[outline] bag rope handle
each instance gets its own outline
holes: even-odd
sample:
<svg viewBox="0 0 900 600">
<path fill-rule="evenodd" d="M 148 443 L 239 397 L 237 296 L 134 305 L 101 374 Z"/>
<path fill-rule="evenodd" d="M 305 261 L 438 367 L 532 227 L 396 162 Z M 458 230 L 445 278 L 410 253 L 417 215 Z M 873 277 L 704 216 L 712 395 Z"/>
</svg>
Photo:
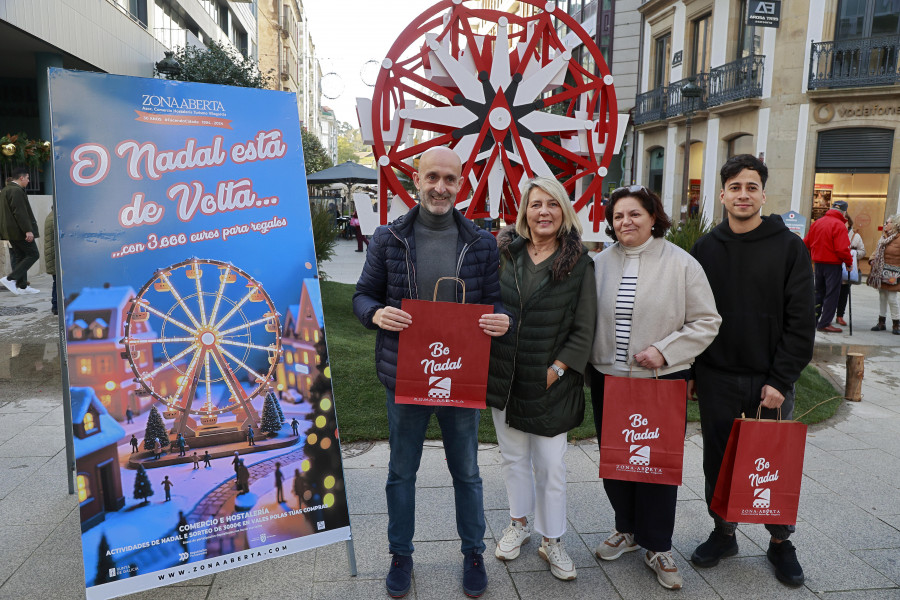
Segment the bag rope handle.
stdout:
<svg viewBox="0 0 900 600">
<path fill-rule="evenodd" d="M 433 297 L 433 301 L 437 301 L 438 287 L 441 281 L 448 280 L 452 280 L 458 282 L 462 287 L 462 304 L 466 303 L 465 299 L 466 297 L 466 287 L 465 283 L 462 279 L 455 277 L 446 276 L 444 277 L 440 277 L 436 282 L 434 288 Z"/>
</svg>

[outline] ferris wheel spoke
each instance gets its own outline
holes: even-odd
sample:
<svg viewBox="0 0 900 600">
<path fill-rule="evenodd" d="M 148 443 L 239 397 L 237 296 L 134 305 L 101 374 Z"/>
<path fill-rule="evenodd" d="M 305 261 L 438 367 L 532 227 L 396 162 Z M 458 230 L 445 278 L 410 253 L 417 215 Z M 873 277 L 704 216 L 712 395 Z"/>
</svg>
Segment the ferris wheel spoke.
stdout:
<svg viewBox="0 0 900 600">
<path fill-rule="evenodd" d="M 227 387 L 235 400 L 245 399 L 246 396 L 235 375 L 228 365 L 223 356 L 218 352 L 218 348 L 214 348 L 210 351 L 218 368 L 222 374 Z"/>
<path fill-rule="evenodd" d="M 226 265 L 224 270 L 220 277 L 220 284 L 216 295 L 216 299 L 208 320 L 207 323 L 211 323 L 215 322 L 216 317 L 224 292 L 225 287 L 228 281 L 228 278 L 231 274 L 231 269 L 230 265 Z"/>
<path fill-rule="evenodd" d="M 428 149 L 432 147 L 449 144 L 453 139 L 452 133 L 448 133 L 410 147 L 390 154 L 391 158 L 397 161 L 403 161 L 409 157 L 416 156 Z"/>
<path fill-rule="evenodd" d="M 197 374 L 198 366 L 201 356 L 206 354 L 207 350 L 203 348 L 199 348 L 192 357 L 190 362 L 174 395 L 175 399 L 181 397 L 186 387 L 195 381 Z M 189 409 L 192 403 L 193 398 L 184 397 L 184 406 L 185 410 Z"/>
<path fill-rule="evenodd" d="M 187 315 L 190 320 L 195 327 L 198 328 L 202 327 L 202 324 L 198 322 L 191 311 L 187 307 L 182 298 L 165 273 L 161 273 L 160 277 L 167 285 L 170 291 L 178 304 Z"/>
<path fill-rule="evenodd" d="M 219 332 L 219 335 L 223 336 L 228 335 L 238 330 L 248 328 L 252 326 L 268 322 L 273 318 L 271 317 L 263 317 L 254 321 L 242 324 L 227 330 Z"/>
<path fill-rule="evenodd" d="M 273 352 L 277 349 L 273 346 L 264 346 L 256 344 L 247 343 L 228 340 L 222 340 L 218 343 L 221 345 L 227 345 L 246 348 L 253 349 L 261 350 L 271 352 Z"/>
<path fill-rule="evenodd" d="M 195 279 L 200 316 L 200 321 L 201 325 L 207 325 L 201 280 L 201 272 L 198 265 L 195 263 L 193 267 L 197 275 Z"/>
<path fill-rule="evenodd" d="M 189 326 L 149 305 L 145 305 L 146 310 L 160 317 L 165 321 L 173 324 L 196 336 L 197 330 Z"/>
<path fill-rule="evenodd" d="M 146 378 L 151 379 L 165 369 L 172 366 L 180 359 L 189 353 L 197 349 L 199 347 L 195 344 L 191 345 L 171 358 L 146 375 Z"/>
<path fill-rule="evenodd" d="M 240 301 L 236 303 L 228 313 L 218 322 L 214 326 L 215 329 L 219 329 L 249 300 L 252 294 L 256 292 L 259 288 L 258 284 L 253 288 L 249 292 L 242 297 Z"/>
<path fill-rule="evenodd" d="M 196 337 L 177 337 L 175 338 L 166 338 L 144 339 L 143 338 L 130 340 L 130 343 L 136 344 L 151 343 L 191 343 L 195 342 Z"/>
<path fill-rule="evenodd" d="M 206 394 L 206 401 L 205 405 L 211 406 L 211 399 L 212 395 L 211 388 L 210 360 L 208 351 L 204 355 L 205 378 L 204 378 Z"/>
<path fill-rule="evenodd" d="M 233 361 L 238 365 L 254 376 L 257 380 L 264 380 L 265 378 L 254 370 L 246 363 L 240 359 L 223 348 L 219 348 L 220 352 L 225 356 L 229 358 Z"/>
</svg>

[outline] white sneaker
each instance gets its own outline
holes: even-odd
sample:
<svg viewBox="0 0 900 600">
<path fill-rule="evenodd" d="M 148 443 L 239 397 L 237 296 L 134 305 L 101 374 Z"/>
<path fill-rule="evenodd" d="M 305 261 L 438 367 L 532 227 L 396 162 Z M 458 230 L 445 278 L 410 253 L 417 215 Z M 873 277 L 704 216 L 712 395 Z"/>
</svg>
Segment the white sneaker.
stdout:
<svg viewBox="0 0 900 600">
<path fill-rule="evenodd" d="M 21 289 L 20 288 L 19 293 L 24 294 L 37 294 L 41 292 L 37 289 L 30 286 L 25 287 L 27 288 Z"/>
<path fill-rule="evenodd" d="M 644 558 L 644 563 L 656 573 L 658 581 L 663 587 L 674 590 L 681 589 L 683 582 L 682 578 L 674 561 L 671 551 L 654 553 L 655 552 L 647 551 Z"/>
<path fill-rule="evenodd" d="M 513 560 L 519 556 L 521 545 L 530 541 L 531 530 L 526 523 L 525 525 L 515 520 L 511 520 L 510 525 L 504 529 L 503 535 L 497 544 L 495 551 L 496 558 L 503 560 Z"/>
<path fill-rule="evenodd" d="M 633 534 L 627 533 L 621 533 L 615 530 L 612 534 L 602 543 L 595 548 L 595 555 L 601 559 L 611 561 L 616 559 L 626 552 L 631 552 L 636 550 L 640 547 L 634 541 Z"/>
<path fill-rule="evenodd" d="M 554 540 L 548 541 L 542 540 L 540 548 L 538 550 L 539 556 L 544 560 L 549 563 L 551 573 L 557 578 L 563 580 L 574 580 L 577 574 L 575 566 L 559 540 Z"/>
<path fill-rule="evenodd" d="M 5 276 L 0 279 L 0 283 L 4 286 L 10 291 L 17 295 L 20 293 L 17 289 L 15 283 L 11 281 Z"/>
</svg>

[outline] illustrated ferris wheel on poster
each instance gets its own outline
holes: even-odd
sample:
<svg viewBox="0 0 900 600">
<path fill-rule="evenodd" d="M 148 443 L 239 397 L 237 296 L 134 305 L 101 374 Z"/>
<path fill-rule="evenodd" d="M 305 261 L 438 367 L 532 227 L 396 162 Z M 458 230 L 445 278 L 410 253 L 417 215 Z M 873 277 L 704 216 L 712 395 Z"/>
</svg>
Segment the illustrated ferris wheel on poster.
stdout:
<svg viewBox="0 0 900 600">
<path fill-rule="evenodd" d="M 416 157 L 432 146 L 452 146 L 463 162 L 462 185 L 458 196 L 468 218 L 499 217 L 512 223 L 519 208 L 521 181 L 536 175 L 556 177 L 572 196 L 575 210 L 580 211 L 599 195 L 616 145 L 621 139 L 612 75 L 592 37 L 554 2 L 523 0 L 535 13 L 525 16 L 467 5 L 463 0 L 443 0 L 422 13 L 403 31 L 381 63 L 372 100 L 358 99 L 357 109 L 365 142 L 372 144 L 379 174 L 379 208 L 381 223 L 386 223 L 388 194 L 412 207 L 416 203 L 401 183 L 400 175 L 413 176 Z M 571 50 L 580 45 L 583 60 L 588 53 L 596 65 L 596 74 L 582 65 Z M 592 219 L 596 232 L 603 217 L 598 210 Z M 561 38 L 555 19 L 570 32 Z"/>
<path fill-rule="evenodd" d="M 174 433 L 196 432 L 196 423 L 189 415 L 196 415 L 207 429 L 217 424 L 219 415 L 234 412 L 238 429 L 247 421 L 257 425 L 260 419 L 250 400 L 266 392 L 281 353 L 281 338 L 278 314 L 272 301 L 259 282 L 234 265 L 216 260 L 192 258 L 157 271 L 144 285 L 133 300 L 125 322 L 124 351 L 141 393 L 148 394 L 167 405 L 164 417 L 175 420 Z M 138 354 L 149 345 L 152 357 L 159 357 L 159 365 Z"/>
</svg>

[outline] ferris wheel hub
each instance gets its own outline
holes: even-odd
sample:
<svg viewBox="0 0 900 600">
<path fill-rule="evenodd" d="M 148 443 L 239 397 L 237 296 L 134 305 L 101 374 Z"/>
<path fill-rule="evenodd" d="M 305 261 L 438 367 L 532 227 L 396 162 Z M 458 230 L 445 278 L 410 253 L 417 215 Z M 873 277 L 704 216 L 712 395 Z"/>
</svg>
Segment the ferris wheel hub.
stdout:
<svg viewBox="0 0 900 600">
<path fill-rule="evenodd" d="M 504 130 L 510 126 L 512 122 L 512 117 L 510 112 L 508 109 L 501 107 L 496 107 L 490 111 L 489 118 L 489 122 L 495 129 Z"/>
</svg>

